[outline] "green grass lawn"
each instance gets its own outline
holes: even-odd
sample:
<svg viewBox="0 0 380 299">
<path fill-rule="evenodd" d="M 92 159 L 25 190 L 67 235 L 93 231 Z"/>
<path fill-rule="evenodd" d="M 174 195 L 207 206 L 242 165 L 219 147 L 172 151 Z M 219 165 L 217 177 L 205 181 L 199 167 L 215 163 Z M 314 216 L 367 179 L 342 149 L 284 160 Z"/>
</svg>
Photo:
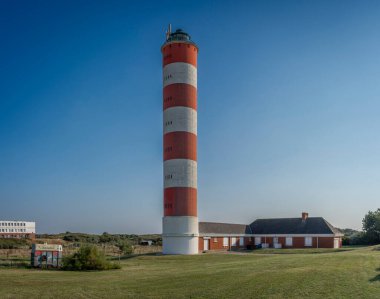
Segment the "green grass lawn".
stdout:
<svg viewBox="0 0 380 299">
<path fill-rule="evenodd" d="M 20 269 L 0 269 L 0 298 L 380 298 L 380 251 L 371 246 L 337 251 L 329 250 L 298 250 L 294 252 L 287 250 L 276 250 L 274 255 L 272 250 L 264 250 L 246 254 L 204 254 L 196 256 L 140 256 L 120 261 L 123 269 L 100 272 L 73 272 Z M 276 254 L 281 251 L 285 254 Z"/>
</svg>

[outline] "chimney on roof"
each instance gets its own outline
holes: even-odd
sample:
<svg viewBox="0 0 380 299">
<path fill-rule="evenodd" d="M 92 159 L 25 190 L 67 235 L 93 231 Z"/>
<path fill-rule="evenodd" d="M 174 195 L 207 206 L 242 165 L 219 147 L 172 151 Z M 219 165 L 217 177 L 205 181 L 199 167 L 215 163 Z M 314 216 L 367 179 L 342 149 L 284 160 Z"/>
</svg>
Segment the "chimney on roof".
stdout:
<svg viewBox="0 0 380 299">
<path fill-rule="evenodd" d="M 303 222 L 307 220 L 308 217 L 308 213 L 306 212 L 302 212 L 302 220 Z"/>
</svg>

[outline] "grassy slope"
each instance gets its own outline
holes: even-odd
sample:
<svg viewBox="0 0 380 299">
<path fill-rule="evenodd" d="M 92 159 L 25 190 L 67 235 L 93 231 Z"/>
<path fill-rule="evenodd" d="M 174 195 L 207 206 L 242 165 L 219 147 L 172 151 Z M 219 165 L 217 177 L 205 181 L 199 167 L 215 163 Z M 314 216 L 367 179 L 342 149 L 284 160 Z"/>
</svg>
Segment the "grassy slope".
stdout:
<svg viewBox="0 0 380 299">
<path fill-rule="evenodd" d="M 347 251 L 307 254 L 303 250 L 296 254 L 285 254 L 255 253 L 243 255 L 239 254 L 207 254 L 196 256 L 142 256 L 122 261 L 124 269 L 112 271 L 79 273 L 75 272 L 47 271 L 16 269 L 0 269 L 0 298 L 163 298 L 264 298 L 301 298 L 305 297 L 334 298 L 380 298 L 380 251 L 369 247 Z"/>
</svg>

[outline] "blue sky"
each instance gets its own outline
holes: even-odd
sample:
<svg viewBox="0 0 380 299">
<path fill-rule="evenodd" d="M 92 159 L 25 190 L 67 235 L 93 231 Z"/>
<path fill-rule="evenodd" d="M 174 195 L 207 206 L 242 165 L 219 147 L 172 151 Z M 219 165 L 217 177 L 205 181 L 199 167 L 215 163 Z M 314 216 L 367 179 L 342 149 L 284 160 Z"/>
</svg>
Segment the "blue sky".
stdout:
<svg viewBox="0 0 380 299">
<path fill-rule="evenodd" d="M 308 211 L 311 216 L 322 216 L 338 227 L 360 228 L 362 218 L 367 211 L 379 208 L 380 182 L 380 54 L 380 1 L 116 1 L 5 1 L 0 3 L 0 218 L 36 220 L 38 232 L 80 231 L 84 232 L 147 233 L 161 232 L 162 202 L 162 114 L 161 47 L 168 22 L 187 31 L 200 48 L 198 64 L 198 203 L 200 220 L 247 223 L 259 218 L 300 216 L 302 211 Z"/>
</svg>

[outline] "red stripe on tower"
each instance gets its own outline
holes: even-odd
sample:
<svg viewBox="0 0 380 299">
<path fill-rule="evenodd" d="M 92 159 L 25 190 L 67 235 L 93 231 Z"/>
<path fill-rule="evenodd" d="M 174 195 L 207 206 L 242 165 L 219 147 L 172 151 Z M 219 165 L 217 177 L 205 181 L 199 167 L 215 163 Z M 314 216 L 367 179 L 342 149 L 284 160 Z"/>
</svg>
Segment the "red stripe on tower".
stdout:
<svg viewBox="0 0 380 299">
<path fill-rule="evenodd" d="M 164 189 L 163 254 L 198 254 L 198 229 L 197 206 L 197 60 L 198 48 L 191 40 L 188 34 L 179 29 L 172 34 L 169 27 L 166 41 L 161 49 L 163 57 L 163 130 Z"/>
<path fill-rule="evenodd" d="M 167 85 L 163 90 L 163 108 L 164 110 L 171 107 L 179 106 L 183 106 L 191 108 L 197 110 L 197 88 L 191 85 L 178 83 L 176 84 Z"/>
<path fill-rule="evenodd" d="M 164 134 L 164 141 L 163 139 L 164 147 L 164 156 L 163 154 L 164 161 L 172 159 L 189 159 L 197 161 L 197 137 L 195 134 L 186 132 L 173 132 Z"/>
</svg>

